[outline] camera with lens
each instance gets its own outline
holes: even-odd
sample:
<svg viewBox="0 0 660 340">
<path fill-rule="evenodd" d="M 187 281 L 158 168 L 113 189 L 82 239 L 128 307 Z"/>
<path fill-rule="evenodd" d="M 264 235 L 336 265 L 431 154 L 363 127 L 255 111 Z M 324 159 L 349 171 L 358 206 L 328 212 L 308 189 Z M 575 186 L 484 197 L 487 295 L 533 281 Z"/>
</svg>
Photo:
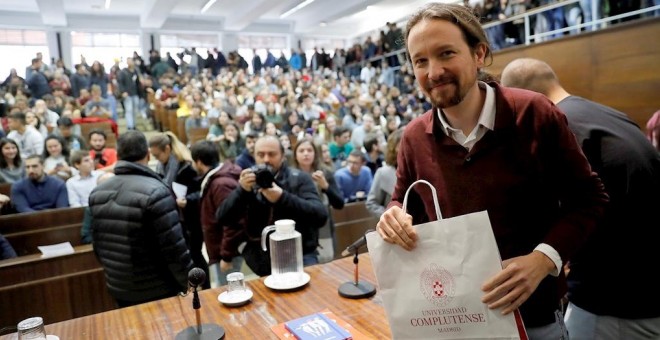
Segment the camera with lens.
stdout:
<svg viewBox="0 0 660 340">
<path fill-rule="evenodd" d="M 256 184 L 258 188 L 272 188 L 272 185 L 275 179 L 273 168 L 269 165 L 265 164 L 260 164 L 250 167 L 251 171 L 255 174 L 256 178 Z"/>
</svg>

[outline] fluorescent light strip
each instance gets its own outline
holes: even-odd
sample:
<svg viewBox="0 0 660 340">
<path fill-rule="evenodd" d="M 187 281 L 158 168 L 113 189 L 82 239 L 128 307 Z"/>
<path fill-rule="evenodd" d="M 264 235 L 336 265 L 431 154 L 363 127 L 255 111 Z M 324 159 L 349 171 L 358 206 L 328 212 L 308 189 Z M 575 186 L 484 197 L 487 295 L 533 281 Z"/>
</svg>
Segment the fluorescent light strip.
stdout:
<svg viewBox="0 0 660 340">
<path fill-rule="evenodd" d="M 201 13 L 203 13 L 207 11 L 217 0 L 208 0 L 208 1 L 203 7 L 201 10 Z"/>
<path fill-rule="evenodd" d="M 296 6 L 284 13 L 280 15 L 281 20 L 282 19 L 285 18 L 303 8 L 315 1 L 316 0 L 305 0 L 305 1 Z"/>
<path fill-rule="evenodd" d="M 105 3 L 105 8 L 106 10 L 109 9 L 110 5 L 112 0 L 106 0 Z"/>
</svg>

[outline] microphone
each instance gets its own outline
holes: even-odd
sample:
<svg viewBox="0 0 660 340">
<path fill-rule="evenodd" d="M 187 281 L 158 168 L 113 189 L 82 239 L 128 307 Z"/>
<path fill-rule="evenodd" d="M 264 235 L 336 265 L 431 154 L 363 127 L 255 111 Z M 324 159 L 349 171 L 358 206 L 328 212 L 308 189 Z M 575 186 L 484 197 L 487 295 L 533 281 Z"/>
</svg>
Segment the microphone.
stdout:
<svg viewBox="0 0 660 340">
<path fill-rule="evenodd" d="M 223 328 L 215 324 L 202 324 L 200 312 L 201 305 L 197 288 L 206 281 L 207 275 L 203 269 L 196 267 L 188 271 L 188 284 L 193 293 L 193 297 L 192 304 L 195 311 L 196 322 L 196 326 L 191 326 L 179 332 L 176 336 L 175 340 L 224 339 L 225 333 Z"/>
<path fill-rule="evenodd" d="M 189 287 L 195 289 L 206 281 L 206 273 L 200 268 L 194 267 L 196 268 L 191 269 L 188 274 L 188 281 Z"/>
<path fill-rule="evenodd" d="M 367 233 L 375 231 L 374 229 L 368 229 L 363 236 L 350 245 L 343 251 L 342 250 L 341 256 L 347 256 L 351 254 L 363 246 L 367 244 L 366 235 Z"/>
</svg>

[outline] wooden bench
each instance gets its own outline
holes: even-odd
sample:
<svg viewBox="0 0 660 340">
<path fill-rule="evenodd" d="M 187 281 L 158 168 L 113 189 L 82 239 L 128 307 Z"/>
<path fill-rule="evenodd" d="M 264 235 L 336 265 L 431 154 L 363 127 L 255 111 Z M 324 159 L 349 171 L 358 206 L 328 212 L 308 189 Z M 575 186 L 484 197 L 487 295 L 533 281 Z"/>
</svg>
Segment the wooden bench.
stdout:
<svg viewBox="0 0 660 340">
<path fill-rule="evenodd" d="M 5 196 L 10 196 L 12 183 L 0 183 L 0 194 L 7 195 Z"/>
<path fill-rule="evenodd" d="M 73 245 L 77 245 L 81 244 L 81 238 L 80 234 L 83 218 L 85 208 L 80 207 L 78 208 L 64 208 L 47 210 L 35 212 L 15 214 L 0 216 L 0 233 L 7 239 L 19 256 L 38 253 L 38 246 L 55 244 L 65 242 L 69 242 Z"/>
<path fill-rule="evenodd" d="M 59 226 L 82 222 L 85 208 L 80 207 L 74 208 L 64 208 L 45 210 L 34 212 L 0 216 L 0 234 L 5 235 L 15 233 L 41 229 L 55 226 Z"/>
<path fill-rule="evenodd" d="M 205 140 L 207 135 L 208 135 L 209 129 L 208 127 L 204 127 L 200 128 L 191 128 L 189 132 L 189 137 L 190 135 L 189 141 L 188 141 L 190 145 L 194 144 L 196 142 L 201 140 Z"/>
<path fill-rule="evenodd" d="M 42 258 L 38 255 L 31 255 L 0 261 L 0 301 L 3 311 L 0 315 L 0 328 L 8 326 L 15 326 L 19 321 L 32 316 L 42 316 L 44 321 L 48 324 L 114 309 L 116 308 L 114 300 L 107 291 L 103 269 L 96 258 L 91 245 L 76 246 L 74 254 L 48 258 Z"/>
<path fill-rule="evenodd" d="M 14 233 L 4 235 L 19 256 L 39 253 L 38 246 L 51 245 L 66 242 L 70 242 L 73 246 L 81 245 L 81 236 L 82 220 L 81 222 L 59 226 L 49 227 L 45 228 Z"/>
</svg>

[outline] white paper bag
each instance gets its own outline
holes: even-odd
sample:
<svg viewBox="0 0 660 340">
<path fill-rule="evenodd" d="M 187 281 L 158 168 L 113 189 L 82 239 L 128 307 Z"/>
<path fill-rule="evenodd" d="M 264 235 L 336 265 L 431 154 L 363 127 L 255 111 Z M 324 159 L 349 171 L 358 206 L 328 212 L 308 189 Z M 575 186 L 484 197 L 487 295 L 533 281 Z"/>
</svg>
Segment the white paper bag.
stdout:
<svg viewBox="0 0 660 340">
<path fill-rule="evenodd" d="M 484 294 L 480 288 L 483 283 L 501 270 L 501 259 L 487 213 L 483 211 L 442 220 L 435 189 L 428 181 L 420 180 L 410 185 L 404 198 L 403 207 L 405 213 L 409 191 L 416 183 L 424 183 L 431 187 L 438 220 L 414 226 L 419 237 L 415 248 L 410 252 L 398 245 L 385 242 L 377 232 L 367 233 L 367 244 L 393 337 L 397 339 L 521 339 L 514 314 L 503 316 L 500 309 L 491 311 L 481 300 Z M 521 323 L 522 339 L 527 338 Z"/>
</svg>

